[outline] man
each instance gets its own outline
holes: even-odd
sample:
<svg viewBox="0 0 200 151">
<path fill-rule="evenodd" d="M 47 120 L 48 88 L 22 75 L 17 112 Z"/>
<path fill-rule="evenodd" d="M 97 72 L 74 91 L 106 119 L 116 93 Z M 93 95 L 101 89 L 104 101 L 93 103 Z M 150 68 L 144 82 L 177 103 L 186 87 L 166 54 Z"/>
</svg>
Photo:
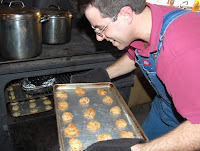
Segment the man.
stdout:
<svg viewBox="0 0 200 151">
<path fill-rule="evenodd" d="M 98 70 L 98 74 L 103 75 L 105 78 L 107 75 L 109 80 L 132 71 L 136 68 L 135 61 L 139 65 L 150 82 L 158 94 L 152 104 L 152 108 L 142 127 L 150 141 L 146 143 L 133 145 L 131 148 L 132 151 L 143 150 L 151 151 L 164 150 L 200 150 L 200 92 L 199 94 L 200 86 L 200 73 L 199 68 L 200 48 L 199 44 L 200 38 L 200 31 L 199 27 L 200 21 L 200 14 L 192 12 L 186 13 L 176 18 L 165 31 L 164 36 L 160 38 L 160 34 L 163 22 L 164 15 L 172 11 L 178 9 L 173 7 L 154 5 L 145 2 L 145 0 L 83 0 L 80 4 L 83 12 L 96 33 L 96 38 L 98 41 L 107 40 L 120 50 L 128 48 L 128 52 L 113 64 L 106 68 L 106 71 Z M 82 74 L 76 77 L 72 77 L 72 81 L 83 82 L 81 79 Z M 88 76 L 86 72 L 84 79 Z M 89 74 L 95 73 L 95 70 Z"/>
</svg>

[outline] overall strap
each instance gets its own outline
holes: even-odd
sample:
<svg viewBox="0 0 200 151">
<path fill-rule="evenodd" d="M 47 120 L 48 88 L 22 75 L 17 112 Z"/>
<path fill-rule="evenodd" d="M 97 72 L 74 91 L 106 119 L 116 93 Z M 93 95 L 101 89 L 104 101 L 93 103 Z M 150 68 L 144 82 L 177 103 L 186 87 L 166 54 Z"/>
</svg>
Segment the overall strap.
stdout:
<svg viewBox="0 0 200 151">
<path fill-rule="evenodd" d="M 159 42 L 158 47 L 158 51 L 159 53 L 162 46 L 163 42 L 163 38 L 166 30 L 168 27 L 175 19 L 183 14 L 190 12 L 193 12 L 191 11 L 182 9 L 179 9 L 172 11 L 164 15 L 163 20 L 163 24 L 161 29 Z"/>
</svg>

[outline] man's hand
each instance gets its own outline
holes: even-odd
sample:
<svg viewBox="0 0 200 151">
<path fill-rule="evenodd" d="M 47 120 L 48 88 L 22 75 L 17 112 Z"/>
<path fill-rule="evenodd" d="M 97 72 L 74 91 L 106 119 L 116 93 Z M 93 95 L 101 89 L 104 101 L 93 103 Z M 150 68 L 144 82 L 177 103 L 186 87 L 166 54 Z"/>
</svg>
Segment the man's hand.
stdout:
<svg viewBox="0 0 200 151">
<path fill-rule="evenodd" d="M 131 146 L 136 145 L 134 144 L 144 143 L 144 140 L 143 139 L 133 138 L 135 139 L 129 138 L 122 138 L 120 139 L 114 139 L 105 141 L 101 141 L 93 144 L 86 149 L 85 151 L 117 151 L 115 150 L 120 151 L 129 151 L 131 150 Z"/>
<path fill-rule="evenodd" d="M 90 83 L 105 82 L 109 82 L 111 81 L 107 72 L 105 69 L 99 67 L 97 68 L 96 68 L 87 72 L 82 74 L 72 75 L 70 79 L 70 83 Z"/>
</svg>

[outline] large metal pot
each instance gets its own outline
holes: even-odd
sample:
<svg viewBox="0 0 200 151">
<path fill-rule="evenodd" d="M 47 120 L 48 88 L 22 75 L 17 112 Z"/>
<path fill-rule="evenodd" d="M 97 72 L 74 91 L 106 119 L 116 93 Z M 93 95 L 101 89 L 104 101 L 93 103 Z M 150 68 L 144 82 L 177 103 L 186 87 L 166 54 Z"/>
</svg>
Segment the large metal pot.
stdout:
<svg viewBox="0 0 200 151">
<path fill-rule="evenodd" d="M 9 7 L 4 8 L 0 9 L 0 56 L 4 58 L 11 59 L 20 59 L 31 58 L 37 56 L 41 53 L 42 49 L 42 42 L 41 21 L 41 15 L 40 10 L 35 8 L 29 7 L 25 7 L 24 3 L 22 2 L 12 1 L 14 2 L 10 2 Z M 18 5 L 15 4 L 18 3 Z"/>
<path fill-rule="evenodd" d="M 48 21 L 43 23 L 42 24 L 42 43 L 47 44 L 63 44 L 69 42 L 71 39 L 71 21 L 72 15 L 69 11 L 61 10 L 58 6 L 54 5 L 50 5 L 47 9 L 41 9 L 42 16 L 45 18 L 48 18 Z"/>
</svg>

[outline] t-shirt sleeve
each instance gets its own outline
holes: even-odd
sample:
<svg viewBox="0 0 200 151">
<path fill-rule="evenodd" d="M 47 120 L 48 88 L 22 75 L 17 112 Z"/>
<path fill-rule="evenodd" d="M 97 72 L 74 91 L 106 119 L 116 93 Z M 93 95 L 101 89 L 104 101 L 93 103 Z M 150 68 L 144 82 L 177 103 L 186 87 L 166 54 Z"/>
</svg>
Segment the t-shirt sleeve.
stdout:
<svg viewBox="0 0 200 151">
<path fill-rule="evenodd" d="M 128 48 L 127 46 L 128 51 L 127 51 L 126 55 L 128 55 L 128 56 L 131 60 L 135 60 L 135 53 L 134 48 L 133 48 L 129 46 Z"/>
</svg>

